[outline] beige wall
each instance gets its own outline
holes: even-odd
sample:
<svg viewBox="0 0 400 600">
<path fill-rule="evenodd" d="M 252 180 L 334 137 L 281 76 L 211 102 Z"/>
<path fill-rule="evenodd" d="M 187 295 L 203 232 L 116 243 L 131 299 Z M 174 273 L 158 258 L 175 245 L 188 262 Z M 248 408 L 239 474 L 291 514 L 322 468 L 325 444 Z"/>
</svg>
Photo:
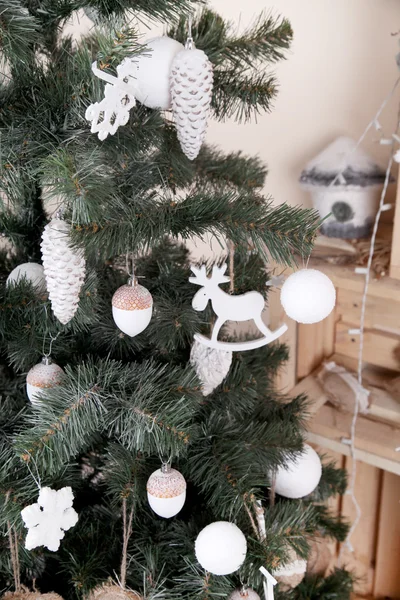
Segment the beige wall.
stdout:
<svg viewBox="0 0 400 600">
<path fill-rule="evenodd" d="M 261 117 L 256 124 L 247 125 L 225 124 L 212 124 L 208 137 L 209 141 L 217 143 L 227 149 L 242 149 L 247 152 L 259 154 L 268 165 L 270 170 L 266 189 L 278 203 L 285 201 L 294 204 L 308 201 L 307 196 L 298 190 L 297 180 L 304 163 L 340 134 L 349 135 L 357 139 L 400 74 L 395 63 L 395 54 L 399 51 L 398 38 L 390 35 L 400 28 L 400 0 L 245 0 L 213 0 L 212 5 L 224 16 L 236 22 L 250 23 L 253 15 L 266 8 L 272 8 L 274 13 L 284 15 L 291 21 L 294 32 L 294 41 L 287 61 L 276 66 L 276 72 L 281 88 L 272 113 Z M 363 146 L 384 164 L 389 149 L 376 144 L 377 135 L 374 131 Z M 382 118 L 383 130 L 393 131 L 397 110 L 398 94 Z"/>
</svg>

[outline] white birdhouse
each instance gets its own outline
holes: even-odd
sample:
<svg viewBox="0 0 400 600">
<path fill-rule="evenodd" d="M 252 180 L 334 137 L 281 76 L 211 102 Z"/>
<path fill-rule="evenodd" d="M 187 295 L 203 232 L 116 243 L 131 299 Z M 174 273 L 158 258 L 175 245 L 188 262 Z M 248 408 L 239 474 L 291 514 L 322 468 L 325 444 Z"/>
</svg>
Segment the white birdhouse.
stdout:
<svg viewBox="0 0 400 600">
<path fill-rule="evenodd" d="M 376 164 L 372 158 L 359 148 L 355 148 L 356 143 L 353 139 L 346 137 L 339 137 L 306 165 L 301 174 L 300 181 L 302 187 L 310 191 L 314 207 L 323 219 L 330 214 L 321 227 L 321 233 L 326 236 L 350 239 L 364 238 L 370 235 L 378 207 L 381 192 L 385 176 L 384 170 Z"/>
</svg>

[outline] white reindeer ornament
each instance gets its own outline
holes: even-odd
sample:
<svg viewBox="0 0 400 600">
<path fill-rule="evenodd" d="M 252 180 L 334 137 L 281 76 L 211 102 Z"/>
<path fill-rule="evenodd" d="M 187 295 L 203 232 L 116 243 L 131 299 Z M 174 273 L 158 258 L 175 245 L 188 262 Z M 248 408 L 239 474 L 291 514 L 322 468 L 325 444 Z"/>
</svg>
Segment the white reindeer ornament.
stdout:
<svg viewBox="0 0 400 600">
<path fill-rule="evenodd" d="M 188 278 L 190 282 L 201 287 L 192 300 L 192 307 L 199 312 L 205 309 L 210 299 L 212 307 L 217 316 L 213 329 L 211 339 L 199 334 L 194 335 L 197 341 L 211 348 L 223 350 L 245 351 L 259 348 L 275 340 L 285 333 L 288 325 L 284 325 L 272 332 L 264 323 L 261 316 L 264 309 L 265 302 L 263 297 L 260 293 L 253 291 L 237 296 L 233 296 L 220 289 L 219 285 L 230 281 L 230 277 L 224 276 L 228 265 L 224 264 L 220 267 L 215 265 L 212 270 L 212 275 L 208 279 L 205 264 L 198 268 L 192 266 L 191 270 L 195 276 Z M 264 337 L 254 340 L 233 343 L 218 341 L 218 334 L 223 324 L 227 321 L 244 322 L 252 319 Z"/>
</svg>

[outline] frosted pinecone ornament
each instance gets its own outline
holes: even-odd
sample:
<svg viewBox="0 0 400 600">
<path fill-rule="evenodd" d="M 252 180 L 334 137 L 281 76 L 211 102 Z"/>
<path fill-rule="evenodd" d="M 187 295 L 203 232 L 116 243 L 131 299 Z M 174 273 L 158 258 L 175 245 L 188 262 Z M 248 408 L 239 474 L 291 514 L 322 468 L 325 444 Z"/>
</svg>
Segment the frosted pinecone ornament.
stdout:
<svg viewBox="0 0 400 600">
<path fill-rule="evenodd" d="M 70 227 L 66 222 L 56 216 L 46 226 L 43 232 L 41 245 L 42 259 L 48 292 L 53 313 L 60 322 L 65 325 L 73 318 L 77 310 L 79 302 L 79 296 L 85 277 L 85 259 L 82 251 L 72 247 L 70 236 Z"/>
<path fill-rule="evenodd" d="M 184 50 L 180 51 L 175 57 L 171 69 L 171 91 L 172 109 L 176 126 L 178 138 L 184 153 L 190 160 L 194 160 L 198 155 L 206 133 L 208 115 L 212 97 L 213 85 L 213 67 L 206 54 L 201 50 L 195 48 L 192 38 L 189 37 Z"/>
</svg>

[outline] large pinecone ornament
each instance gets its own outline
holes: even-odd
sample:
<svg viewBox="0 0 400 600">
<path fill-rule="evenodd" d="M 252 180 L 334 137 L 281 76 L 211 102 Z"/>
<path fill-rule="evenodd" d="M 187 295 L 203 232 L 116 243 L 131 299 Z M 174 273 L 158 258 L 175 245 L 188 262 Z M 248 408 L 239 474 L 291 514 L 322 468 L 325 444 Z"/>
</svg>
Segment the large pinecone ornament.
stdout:
<svg viewBox="0 0 400 600">
<path fill-rule="evenodd" d="M 198 155 L 206 133 L 208 113 L 212 97 L 213 83 L 213 71 L 212 64 L 203 50 L 187 47 L 175 56 L 171 69 L 171 90 L 172 108 L 178 136 L 183 152 L 190 160 L 194 160 Z"/>
<path fill-rule="evenodd" d="M 74 249 L 71 244 L 69 224 L 58 218 L 53 218 L 46 226 L 43 232 L 41 245 L 42 259 L 48 292 L 53 313 L 60 322 L 65 325 L 73 318 L 78 308 L 80 291 L 85 277 L 85 261 L 82 251 Z"/>
<path fill-rule="evenodd" d="M 202 383 L 202 392 L 205 397 L 211 394 L 223 381 L 227 375 L 230 369 L 232 361 L 232 352 L 209 348 L 198 341 L 194 341 L 191 351 L 190 358 L 190 363 L 195 369 L 198 377 Z"/>
</svg>

